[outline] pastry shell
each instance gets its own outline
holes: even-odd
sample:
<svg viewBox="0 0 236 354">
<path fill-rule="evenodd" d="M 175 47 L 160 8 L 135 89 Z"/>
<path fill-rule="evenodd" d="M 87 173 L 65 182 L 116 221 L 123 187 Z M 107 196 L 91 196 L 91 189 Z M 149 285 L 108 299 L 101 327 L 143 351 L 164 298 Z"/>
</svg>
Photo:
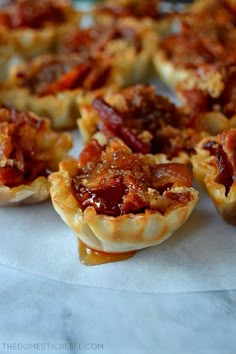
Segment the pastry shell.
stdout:
<svg viewBox="0 0 236 354">
<path fill-rule="evenodd" d="M 40 28 L 36 28 L 25 27 L 13 29 L 9 29 L 5 27 L 0 27 L 0 36 L 4 38 L 8 44 L 13 50 L 15 54 L 19 56 L 23 59 L 29 59 L 38 55 L 54 50 L 57 44 L 58 38 L 64 33 L 70 30 L 74 26 L 79 24 L 81 19 L 81 13 L 68 4 L 65 9 L 65 21 L 59 24 L 57 23 L 46 24 Z"/>
<path fill-rule="evenodd" d="M 9 187 L 4 185 L 0 185 L 0 206 L 13 206 L 23 204 L 31 204 L 41 202 L 49 198 L 50 192 L 50 184 L 47 177 L 42 176 L 38 176 L 33 180 L 27 183 L 17 186 L 13 187 Z M 47 168 L 52 171 L 56 171 L 61 160 L 68 158 L 67 153 L 72 147 L 72 136 L 68 133 L 56 133 L 50 129 L 50 122 L 48 119 L 44 118 L 46 125 L 45 129 L 36 136 L 37 145 L 40 146 L 41 151 L 45 151 L 47 155 L 50 152 L 50 157 L 47 162 Z M 39 118 L 31 113 L 31 116 L 37 119 L 41 120 L 43 118 Z M 1 133 L 0 135 L 0 145 L 1 143 Z"/>
<path fill-rule="evenodd" d="M 53 128 L 57 130 L 68 129 L 74 128 L 76 125 L 76 121 L 80 115 L 80 99 L 83 97 L 89 97 L 91 101 L 96 95 L 100 94 L 107 89 L 107 87 L 118 85 L 122 79 L 122 76 L 119 70 L 111 70 L 104 86 L 98 89 L 89 91 L 84 89 L 83 86 L 77 88 L 60 90 L 54 94 L 49 94 L 41 96 L 33 93 L 21 83 L 21 79 L 18 78 L 18 72 L 22 73 L 27 72 L 29 63 L 25 62 L 14 66 L 9 71 L 7 79 L 3 83 L 0 88 L 0 102 L 1 104 L 21 110 L 31 111 L 40 116 L 46 116 L 51 120 Z M 43 55 L 31 60 L 32 67 L 37 67 L 45 63 L 48 59 L 56 57 L 53 55 Z M 71 57 L 75 57 L 80 58 L 77 54 L 71 54 Z M 96 62 L 97 66 L 101 62 Z"/>
<path fill-rule="evenodd" d="M 218 175 L 218 169 L 216 164 L 214 155 L 211 156 L 209 152 L 206 149 L 202 148 L 203 144 L 210 140 L 212 141 L 216 140 L 217 142 L 217 137 L 204 138 L 197 146 L 196 149 L 196 155 L 192 156 L 191 160 L 193 168 L 193 174 L 195 178 L 199 183 L 207 192 L 209 196 L 214 204 L 217 211 L 223 218 L 228 223 L 236 225 L 236 181 L 234 181 L 227 195 L 226 194 L 226 190 L 224 185 L 215 181 Z"/>
<path fill-rule="evenodd" d="M 154 53 L 153 58 L 153 64 L 157 74 L 160 79 L 170 88 L 174 90 L 176 85 L 184 80 L 186 80 L 193 75 L 194 75 L 194 71 L 189 69 L 186 69 L 182 67 L 176 67 L 172 61 L 167 56 L 164 50 L 161 49 L 157 46 L 156 52 Z"/>
<path fill-rule="evenodd" d="M 175 193 L 190 192 L 192 199 L 186 204 L 169 210 L 163 215 L 159 212 L 151 210 L 147 210 L 143 213 L 135 214 L 126 214 L 116 217 L 98 214 L 93 206 L 89 206 L 83 212 L 77 200 L 74 196 L 71 189 L 71 178 L 77 174 L 78 170 L 76 159 L 60 163 L 60 171 L 50 175 L 49 179 L 51 183 L 51 187 L 50 191 L 53 205 L 55 209 L 64 221 L 75 233 L 79 239 L 81 241 L 91 248 L 97 250 L 112 253 L 121 253 L 141 249 L 159 244 L 164 241 L 187 220 L 193 209 L 198 199 L 198 192 L 191 187 L 175 187 L 170 190 Z"/>
<path fill-rule="evenodd" d="M 17 87 L 5 87 L 0 88 L 0 102 L 1 104 L 9 107 L 13 107 L 19 110 L 23 110 L 30 111 L 34 112 L 36 115 L 44 117 L 44 116 L 48 117 L 51 121 L 53 129 L 57 130 L 70 129 L 76 127 L 76 120 L 80 114 L 79 111 L 78 106 L 75 100 L 78 99 L 78 96 L 83 95 L 83 91 L 81 89 L 75 90 L 66 90 L 53 95 L 39 96 L 31 94 L 28 89 Z"/>
<path fill-rule="evenodd" d="M 50 184 L 47 179 L 48 178 L 43 177 L 39 177 L 35 179 L 35 180 L 28 184 L 23 184 L 16 187 L 11 188 L 6 186 L 0 186 L 0 206 L 13 206 L 38 203 L 48 199 L 49 195 Z"/>
<path fill-rule="evenodd" d="M 110 58 L 111 65 L 114 69 L 115 72 L 120 73 L 115 81 L 120 87 L 133 84 L 147 79 L 148 76 L 151 71 L 152 57 L 156 47 L 157 39 L 157 35 L 153 28 L 152 23 L 148 20 L 139 21 L 134 18 L 124 18 L 108 24 L 93 24 L 85 30 L 97 33 L 101 36 L 102 41 L 97 43 L 96 37 L 91 36 L 87 48 L 85 46 L 85 52 L 88 56 L 104 58 L 106 60 Z M 62 37 L 60 42 L 59 40 L 58 52 L 61 53 L 68 51 L 72 51 L 76 52 L 78 48 L 71 49 L 67 49 Z M 106 39 L 106 34 L 111 31 L 118 32 L 118 36 L 112 37 Z M 134 40 L 125 33 L 131 31 L 134 36 Z M 83 37 L 83 27 L 82 32 L 78 34 Z M 72 33 L 72 39 L 74 31 L 76 34 L 76 28 Z M 67 33 L 66 38 L 71 38 Z M 79 48 L 77 53 L 80 53 Z"/>
</svg>

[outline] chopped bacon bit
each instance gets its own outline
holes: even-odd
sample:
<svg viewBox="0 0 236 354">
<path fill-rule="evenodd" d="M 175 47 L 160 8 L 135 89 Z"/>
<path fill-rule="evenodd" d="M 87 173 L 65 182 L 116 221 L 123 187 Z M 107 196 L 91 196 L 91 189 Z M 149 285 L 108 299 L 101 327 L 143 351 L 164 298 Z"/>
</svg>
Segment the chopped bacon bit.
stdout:
<svg viewBox="0 0 236 354">
<path fill-rule="evenodd" d="M 24 72 L 20 71 L 17 73 L 18 85 L 29 89 L 32 94 L 43 96 L 56 93 L 65 90 L 71 90 L 79 88 L 90 90 L 95 90 L 105 85 L 109 77 L 111 68 L 109 62 L 102 64 L 100 60 L 92 59 L 84 60 L 81 56 L 75 55 L 69 57 L 48 55 L 44 57 L 40 63 L 34 61 L 34 60 L 29 63 Z"/>
<path fill-rule="evenodd" d="M 3 27 L 1 26 L 9 28 L 10 26 L 10 19 L 7 13 L 1 12 L 0 13 L 0 27 Z"/>
<path fill-rule="evenodd" d="M 232 128 L 219 134 L 218 137 L 219 141 L 222 145 L 232 166 L 232 175 L 235 180 L 236 178 L 236 129 L 234 128 Z"/>
<path fill-rule="evenodd" d="M 206 112 L 208 111 L 209 101 L 209 97 L 202 91 L 198 89 L 186 89 L 183 87 L 182 89 L 181 85 L 179 88 L 178 86 L 178 91 L 182 97 L 183 97 L 186 102 L 186 109 L 190 109 L 191 111 L 196 113 L 201 112 Z"/>
<path fill-rule="evenodd" d="M 98 13 L 105 14 L 112 16 L 116 18 L 119 17 L 123 18 L 124 17 L 130 16 L 138 18 L 149 17 L 156 19 L 154 18 L 158 18 L 162 15 L 158 12 L 158 5 L 160 1 L 160 0 L 144 0 L 140 1 L 130 1 L 124 4 L 118 4 L 114 3 L 110 4 L 102 4 L 97 7 L 97 9 Z"/>
<path fill-rule="evenodd" d="M 134 153 L 118 138 L 110 139 L 106 147 L 101 148 L 94 138 L 82 152 L 79 158 L 79 164 L 78 175 L 72 178 L 72 183 L 74 194 L 83 210 L 89 206 L 93 206 L 99 214 L 116 216 L 131 213 L 138 213 L 143 212 L 147 209 L 156 209 L 161 212 L 165 213 L 165 207 L 163 207 L 163 197 L 167 191 L 173 186 L 184 186 L 188 187 L 192 185 L 192 178 L 190 170 L 185 165 L 176 163 L 154 164 L 145 159 L 145 155 Z M 177 196 L 165 204 L 167 209 L 171 204 L 176 205 Z M 179 196 L 179 203 L 186 203 L 186 198 Z M 158 198 L 161 198 L 161 208 L 158 203 Z"/>
<path fill-rule="evenodd" d="M 51 83 L 42 91 L 40 92 L 40 96 L 43 96 L 57 93 L 58 92 L 64 90 L 68 90 L 72 89 L 80 84 L 83 80 L 86 75 L 90 70 L 89 66 L 85 63 L 83 63 L 73 68 L 68 72 L 63 74 L 58 80 Z"/>
<path fill-rule="evenodd" d="M 128 41 L 138 52 L 141 48 L 140 38 L 136 30 L 131 27 L 122 25 L 122 27 L 115 23 L 110 24 L 112 25 L 104 25 L 98 24 L 94 26 L 87 28 L 82 28 L 73 30 L 65 34 L 61 41 L 61 46 L 60 51 L 64 53 L 65 52 L 70 52 L 79 53 L 85 57 L 97 57 L 101 56 L 103 57 L 109 55 L 106 51 L 106 47 L 111 41 L 119 39 Z"/>
<path fill-rule="evenodd" d="M 96 139 L 91 139 L 81 152 L 79 156 L 79 167 L 82 168 L 89 164 L 93 164 L 99 161 L 102 150 L 103 149 Z"/>
<path fill-rule="evenodd" d="M 195 87 L 191 89 L 185 88 L 180 82 L 177 86 L 177 91 L 180 97 L 184 98 L 185 104 L 185 109 L 189 112 L 195 114 L 199 112 L 210 112 L 214 111 L 223 113 L 225 117 L 230 118 L 236 114 L 236 68 L 235 64 L 228 64 L 230 63 L 222 65 L 215 65 L 216 68 L 222 75 L 224 87 L 221 93 L 217 97 L 213 97 L 202 89 L 199 89 Z M 204 72 L 202 67 L 203 74 Z M 213 68 L 213 66 L 210 67 Z"/>
<path fill-rule="evenodd" d="M 111 66 L 106 64 L 102 65 L 102 63 L 101 62 L 99 66 L 94 66 L 92 69 L 85 78 L 82 84 L 83 88 L 87 89 L 88 90 L 95 90 L 105 85 L 108 77 L 111 71 Z"/>
<path fill-rule="evenodd" d="M 61 23 L 65 22 L 66 18 L 65 8 L 62 3 L 58 2 L 58 3 L 52 0 L 42 0 L 38 1 L 26 0 L 18 0 L 13 11 L 11 15 L 11 27 L 14 28 L 26 27 L 35 28 L 40 28 L 46 23 Z"/>
<path fill-rule="evenodd" d="M 187 166 L 180 163 L 160 163 L 162 164 L 157 164 L 153 169 L 153 174 L 155 174 L 155 181 L 154 187 L 157 189 L 162 188 L 163 190 L 163 187 L 175 185 L 175 186 L 184 185 L 188 187 L 192 187 L 192 175 L 188 167 Z"/>
<path fill-rule="evenodd" d="M 232 173 L 233 175 L 232 166 L 222 146 L 218 142 L 210 140 L 203 144 L 203 148 L 209 151 L 210 155 L 216 156 L 215 157 L 218 170 L 218 174 L 216 179 L 216 183 L 217 182 L 224 185 L 225 187 L 225 193 L 227 196 L 229 192 L 233 182 Z"/>
<path fill-rule="evenodd" d="M 187 204 L 192 198 L 192 196 L 190 192 L 189 191 L 185 192 L 181 192 L 175 193 L 171 191 L 166 191 L 165 194 L 165 196 L 169 198 L 178 202 L 178 203 L 185 204 L 185 203 Z"/>
<path fill-rule="evenodd" d="M 119 129 L 120 126 L 122 126 L 123 120 L 122 116 L 119 114 L 117 110 L 110 105 L 106 103 L 103 99 L 99 98 L 95 98 L 92 103 L 92 105 L 94 108 L 98 113 L 105 123 L 107 123 L 111 129 L 115 131 Z"/>
<path fill-rule="evenodd" d="M 145 153 L 149 153 L 151 149 L 150 150 L 150 145 L 144 142 L 140 139 L 139 139 L 135 133 L 133 133 L 131 129 L 125 126 L 121 126 L 120 129 L 120 135 L 122 139 L 126 142 L 128 146 L 132 148 L 133 151 L 145 154 Z"/>
<path fill-rule="evenodd" d="M 125 104 L 120 110 L 116 107 L 114 107 L 101 98 L 95 98 L 92 104 L 100 119 L 97 126 L 106 136 L 119 136 L 134 152 L 147 153 L 166 153 L 170 159 L 179 154 L 180 152 L 185 151 L 190 155 L 194 150 L 195 144 L 200 140 L 201 136 L 197 131 L 200 126 L 197 119 L 194 120 L 192 116 L 186 114 L 180 110 L 166 97 L 155 94 L 155 88 L 151 86 L 141 85 L 137 85 L 124 89 L 120 94 L 125 100 Z"/>
<path fill-rule="evenodd" d="M 4 185 L 9 187 L 13 187 L 24 183 L 24 179 L 21 172 L 16 168 L 14 167 L 6 166 L 4 167 L 0 167 L 0 185 Z"/>
<path fill-rule="evenodd" d="M 30 182 L 39 176 L 47 176 L 50 172 L 52 157 L 52 145 L 55 140 L 56 143 L 57 135 L 50 128 L 48 119 L 39 119 L 27 112 L 22 112 L 12 109 L 0 108 L 0 185 L 11 187 Z M 46 140 L 44 145 L 44 139 Z"/>
<path fill-rule="evenodd" d="M 121 114 L 117 110 L 100 98 L 94 99 L 92 104 L 95 109 L 98 113 L 103 121 L 109 128 L 112 131 L 118 136 L 122 138 L 125 142 L 129 146 L 136 152 L 147 153 L 151 151 L 149 145 L 139 139 L 137 135 L 134 134 L 130 128 L 124 125 L 124 120 Z"/>
</svg>

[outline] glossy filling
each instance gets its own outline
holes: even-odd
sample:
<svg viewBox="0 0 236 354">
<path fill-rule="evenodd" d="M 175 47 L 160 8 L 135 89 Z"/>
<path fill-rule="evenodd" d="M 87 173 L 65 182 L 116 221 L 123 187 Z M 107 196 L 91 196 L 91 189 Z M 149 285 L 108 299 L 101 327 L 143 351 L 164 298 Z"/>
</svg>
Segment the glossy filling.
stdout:
<svg viewBox="0 0 236 354">
<path fill-rule="evenodd" d="M 72 180 L 73 192 L 80 206 L 83 210 L 92 205 L 98 214 L 117 216 L 130 213 L 142 213 L 147 209 L 160 212 L 164 215 L 166 211 L 188 203 L 192 198 L 192 194 L 188 191 L 180 193 L 174 193 L 171 189 L 172 186 L 185 186 L 190 187 L 192 184 L 192 176 L 187 166 L 178 163 L 156 164 L 151 157 L 140 154 L 135 154 L 119 139 L 115 138 L 110 140 L 107 146 L 103 147 L 98 143 L 96 139 L 91 139 L 80 155 L 78 163 L 78 174 Z"/>
<path fill-rule="evenodd" d="M 92 249 L 83 243 L 82 241 L 78 240 L 79 251 L 79 255 L 81 263 L 85 265 L 90 266 L 108 263 L 113 262 L 117 262 L 128 259 L 134 256 L 137 252 L 133 251 L 122 253 L 110 253 L 99 251 Z"/>
</svg>

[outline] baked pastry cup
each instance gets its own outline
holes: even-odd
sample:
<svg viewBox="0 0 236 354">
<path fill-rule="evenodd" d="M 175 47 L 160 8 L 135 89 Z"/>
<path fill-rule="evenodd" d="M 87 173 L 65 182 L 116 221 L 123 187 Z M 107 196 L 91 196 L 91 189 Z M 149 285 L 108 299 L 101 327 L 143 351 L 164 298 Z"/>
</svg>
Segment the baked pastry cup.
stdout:
<svg viewBox="0 0 236 354">
<path fill-rule="evenodd" d="M 211 136 L 203 139 L 196 147 L 196 155 L 192 156 L 193 173 L 195 178 L 204 187 L 215 206 L 218 213 L 222 216 L 224 220 L 232 224 L 236 225 L 236 162 L 236 151 L 235 147 L 236 141 L 236 129 L 232 128 L 215 136 Z"/>
<path fill-rule="evenodd" d="M 157 94 L 154 86 L 137 84 L 115 92 L 108 92 L 102 97 L 98 97 L 93 100 L 91 104 L 84 100 L 80 105 L 81 117 L 77 121 L 82 140 L 85 144 L 98 130 L 102 132 L 108 137 L 117 136 L 123 140 L 134 152 L 149 153 L 155 154 L 160 153 L 166 154 L 169 159 L 175 159 L 187 163 L 190 155 L 194 152 L 194 146 L 206 134 L 198 129 L 196 122 L 193 122 L 191 117 L 185 113 L 165 96 Z"/>
<path fill-rule="evenodd" d="M 192 6 L 188 7 L 187 11 L 175 18 L 170 28 L 169 33 L 159 40 L 153 61 L 158 74 L 167 85 L 174 89 L 177 83 L 187 80 L 189 85 L 194 81 L 201 81 L 198 83 L 216 95 L 219 89 L 218 83 L 214 84 L 219 78 L 213 72 L 209 73 L 208 82 L 200 77 L 208 73 L 208 66 L 213 68 L 220 63 L 228 63 L 235 62 L 234 45 L 236 34 L 234 22 L 235 22 L 233 13 L 227 5 L 222 1 L 195 1 Z"/>
<path fill-rule="evenodd" d="M 113 21 L 122 18 L 133 17 L 140 20 L 144 18 L 151 18 L 156 19 L 160 17 L 158 10 L 159 0 L 153 0 L 149 1 L 143 0 L 116 0 L 118 1 L 111 0 L 107 0 L 99 4 L 95 4 L 94 9 L 93 7 L 94 14 L 98 20 L 105 22 L 109 21 Z"/>
<path fill-rule="evenodd" d="M 148 21 L 152 24 L 153 28 L 159 32 L 165 32 L 169 26 L 170 23 L 173 16 L 173 13 L 166 3 L 163 7 L 163 4 L 158 0 L 118 0 L 116 1 L 112 0 L 109 0 L 98 3 L 95 4 L 92 8 L 91 14 L 95 22 L 100 23 L 107 24 L 122 19 L 134 19 L 139 22 Z M 174 8 L 176 11 L 176 6 Z"/>
<path fill-rule="evenodd" d="M 78 102 L 78 97 L 85 95 L 94 97 L 108 87 L 115 86 L 120 79 L 120 72 L 117 72 L 111 65 L 109 58 L 106 60 L 82 58 L 79 54 L 72 53 L 69 55 L 63 55 L 51 54 L 39 56 L 27 62 L 12 67 L 7 78 L 0 88 L 0 102 L 5 105 L 14 107 L 20 110 L 29 110 L 40 116 L 45 116 L 51 119 L 53 128 L 59 130 L 72 128 L 76 126 L 76 120 L 80 114 Z"/>
<path fill-rule="evenodd" d="M 91 139 L 82 152 L 78 160 L 65 161 L 60 164 L 60 171 L 50 175 L 52 202 L 56 211 L 82 242 L 92 249 L 110 253 L 122 253 L 132 251 L 159 244 L 165 240 L 188 219 L 198 199 L 198 192 L 191 187 L 191 174 L 186 165 L 175 163 L 164 163 L 158 164 L 158 156 L 151 155 L 133 154 L 129 148 L 118 138 L 112 138 L 103 147 L 97 139 Z"/>
<path fill-rule="evenodd" d="M 185 111 L 190 114 L 197 114 L 201 123 L 202 127 L 212 135 L 222 132 L 236 126 L 236 107 L 234 95 L 234 92 L 236 88 L 236 68 L 235 64 L 226 64 L 223 63 L 208 67 L 205 66 L 205 72 L 200 75 L 197 73 L 186 80 L 184 80 L 175 87 L 175 91 L 182 106 Z"/>
<path fill-rule="evenodd" d="M 156 46 L 157 39 L 157 35 L 153 28 L 152 24 L 148 20 L 140 22 L 133 18 L 125 18 L 106 24 L 95 24 L 85 28 L 76 28 L 62 36 L 59 42 L 58 53 L 78 53 L 86 57 L 98 58 L 102 61 L 107 61 L 109 57 L 110 64 L 115 72 L 117 73 L 114 79 L 116 83 L 120 87 L 129 85 L 147 80 L 152 70 L 152 56 Z"/>
<path fill-rule="evenodd" d="M 54 50 L 59 36 L 61 35 L 80 22 L 81 15 L 80 12 L 75 9 L 69 0 L 42 0 L 39 2 L 33 2 L 30 0 L 17 0 L 0 9 L 1 20 L 0 23 L 0 33 L 2 37 L 6 39 L 7 43 L 13 48 L 15 54 L 25 59 L 34 57 L 34 56 Z"/>
<path fill-rule="evenodd" d="M 50 185 L 47 178 L 48 174 L 52 171 L 56 171 L 61 160 L 66 158 L 66 154 L 72 146 L 72 137 L 67 133 L 55 133 L 50 127 L 50 121 L 45 118 L 40 118 L 29 112 L 22 112 L 12 109 L 0 108 L 0 205 L 3 206 L 34 203 L 41 202 L 49 197 L 49 189 Z"/>
</svg>

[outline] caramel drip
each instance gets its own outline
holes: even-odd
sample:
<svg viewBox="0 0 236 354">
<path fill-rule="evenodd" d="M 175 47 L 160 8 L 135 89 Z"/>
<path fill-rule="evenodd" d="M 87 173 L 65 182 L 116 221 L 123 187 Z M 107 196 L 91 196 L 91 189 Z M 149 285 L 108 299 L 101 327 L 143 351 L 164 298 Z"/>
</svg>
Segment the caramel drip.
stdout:
<svg viewBox="0 0 236 354">
<path fill-rule="evenodd" d="M 92 249 L 79 240 L 78 242 L 79 250 L 79 257 L 82 264 L 89 266 L 98 265 L 112 262 L 116 262 L 128 259 L 135 255 L 136 251 L 132 251 L 123 253 L 107 253 L 100 251 L 99 251 Z"/>
</svg>

